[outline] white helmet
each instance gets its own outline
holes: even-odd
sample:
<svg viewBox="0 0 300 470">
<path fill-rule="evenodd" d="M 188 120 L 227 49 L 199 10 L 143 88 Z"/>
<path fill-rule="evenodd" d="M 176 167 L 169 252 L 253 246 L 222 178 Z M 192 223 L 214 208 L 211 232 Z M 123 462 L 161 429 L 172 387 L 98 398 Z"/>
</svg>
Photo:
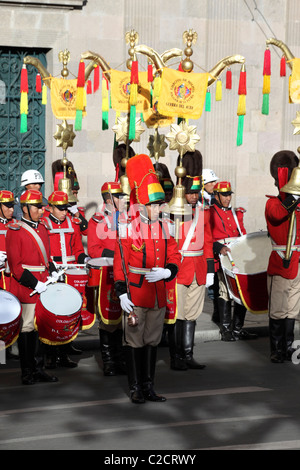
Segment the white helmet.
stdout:
<svg viewBox="0 0 300 470">
<path fill-rule="evenodd" d="M 28 170 L 24 172 L 21 177 L 21 186 L 23 187 L 29 184 L 43 184 L 44 182 L 44 180 L 40 172 L 36 170 Z"/>
<path fill-rule="evenodd" d="M 210 169 L 203 169 L 202 172 L 203 184 L 206 184 L 210 182 L 216 181 L 219 179 L 216 175 L 214 171 Z"/>
</svg>

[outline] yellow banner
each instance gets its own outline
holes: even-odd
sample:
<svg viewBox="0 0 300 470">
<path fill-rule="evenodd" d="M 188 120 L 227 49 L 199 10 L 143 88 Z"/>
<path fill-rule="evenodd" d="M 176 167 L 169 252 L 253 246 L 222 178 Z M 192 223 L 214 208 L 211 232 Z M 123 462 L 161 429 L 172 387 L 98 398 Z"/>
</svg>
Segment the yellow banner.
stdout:
<svg viewBox="0 0 300 470">
<path fill-rule="evenodd" d="M 129 98 L 130 94 L 130 72 L 124 72 L 115 70 L 111 70 L 111 104 L 112 108 L 116 111 L 125 112 L 129 112 L 130 110 Z M 139 76 L 138 94 L 137 99 L 136 112 L 142 113 L 149 108 L 150 104 L 150 84 L 147 80 L 148 74 L 147 72 L 139 72 L 138 76 Z"/>
<path fill-rule="evenodd" d="M 300 59 L 295 57 L 292 61 L 292 72 L 289 87 L 289 91 L 290 101 L 293 103 L 300 103 Z"/>
<path fill-rule="evenodd" d="M 52 111 L 55 117 L 59 119 L 75 119 L 76 113 L 76 103 L 77 83 L 77 79 L 65 80 L 67 79 L 51 77 L 51 101 Z M 83 116 L 87 115 L 85 109 L 83 111 Z"/>
<path fill-rule="evenodd" d="M 162 70 L 161 89 L 157 105 L 158 112 L 163 115 L 168 116 L 175 116 L 189 119 L 197 119 L 201 116 L 205 100 L 207 88 L 208 77 L 209 73 L 188 73 L 166 68 Z"/>
</svg>

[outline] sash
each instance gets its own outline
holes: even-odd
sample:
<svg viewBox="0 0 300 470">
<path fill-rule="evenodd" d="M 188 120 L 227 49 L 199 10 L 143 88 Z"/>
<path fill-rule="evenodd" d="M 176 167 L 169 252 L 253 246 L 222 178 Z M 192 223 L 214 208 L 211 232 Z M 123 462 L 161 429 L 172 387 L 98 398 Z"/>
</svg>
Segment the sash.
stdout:
<svg viewBox="0 0 300 470">
<path fill-rule="evenodd" d="M 102 321 L 106 324 L 115 325 L 121 322 L 122 318 L 122 311 L 119 300 L 117 296 L 115 290 L 114 285 L 113 266 L 101 266 L 100 269 L 99 292 L 98 293 L 98 311 Z"/>
<path fill-rule="evenodd" d="M 63 265 L 68 263 L 68 259 L 66 251 L 65 233 L 72 233 L 74 232 L 74 228 L 72 227 L 71 220 L 67 217 L 66 219 L 68 223 L 68 227 L 63 229 L 55 229 L 50 218 L 46 218 L 47 224 L 49 225 L 50 229 L 50 233 L 57 234 L 61 235 L 60 236 L 61 249 L 62 261 Z M 74 259 L 75 261 L 75 256 L 72 260 Z"/>
<path fill-rule="evenodd" d="M 35 230 L 25 223 L 21 221 L 19 221 L 19 223 L 27 232 L 35 243 L 42 258 L 46 267 L 48 267 L 49 263 L 48 257 L 47 256 L 46 249 L 42 240 L 39 235 L 35 232 Z"/>
<path fill-rule="evenodd" d="M 240 234 L 241 237 L 243 234 L 240 227 L 236 214 L 234 208 L 231 208 L 233 216 L 234 219 L 237 226 L 237 228 Z"/>
<path fill-rule="evenodd" d="M 190 227 L 186 238 L 182 247 L 180 251 L 182 255 L 182 259 L 184 255 L 184 253 L 183 252 L 188 249 L 188 247 L 194 234 L 198 222 L 199 214 L 199 205 L 197 204 L 194 217 L 192 223 Z"/>
<path fill-rule="evenodd" d="M 177 316 L 177 287 L 176 276 L 175 278 L 165 284 L 166 286 L 166 290 L 167 304 L 165 314 L 164 323 L 167 324 L 171 324 L 175 323 Z"/>
</svg>

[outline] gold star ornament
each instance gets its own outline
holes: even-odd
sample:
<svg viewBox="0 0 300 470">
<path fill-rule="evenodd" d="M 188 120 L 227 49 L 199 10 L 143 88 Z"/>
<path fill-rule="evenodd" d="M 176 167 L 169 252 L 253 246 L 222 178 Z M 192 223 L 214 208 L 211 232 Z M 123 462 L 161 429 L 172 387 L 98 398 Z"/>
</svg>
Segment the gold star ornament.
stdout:
<svg viewBox="0 0 300 470">
<path fill-rule="evenodd" d="M 166 135 L 167 140 L 171 143 L 169 145 L 170 150 L 178 150 L 179 154 L 182 155 L 189 151 L 192 152 L 195 150 L 195 144 L 200 141 L 200 137 L 196 133 L 196 126 L 189 126 L 185 121 L 181 121 L 179 125 L 173 124 L 170 126 L 171 132 Z"/>
<path fill-rule="evenodd" d="M 62 147 L 64 151 L 65 150 L 69 147 L 73 147 L 73 141 L 76 136 L 76 135 L 73 131 L 73 125 L 69 125 L 65 119 L 62 123 L 63 124 L 58 124 L 56 127 L 56 132 L 53 137 L 57 140 L 56 145 L 58 147 Z"/>
<path fill-rule="evenodd" d="M 296 119 L 294 119 L 291 123 L 293 124 L 294 128 L 294 130 L 293 135 L 297 135 L 300 134 L 300 111 L 297 111 L 296 114 Z"/>
<path fill-rule="evenodd" d="M 123 117 L 118 117 L 117 120 L 117 124 L 115 124 L 112 128 L 116 135 L 116 139 L 118 142 L 122 142 L 126 143 L 128 139 L 129 133 L 129 119 L 128 115 Z M 141 126 L 141 120 L 140 118 L 136 118 L 135 123 L 135 137 L 134 142 L 140 142 L 140 138 L 141 134 L 146 130 Z"/>
<path fill-rule="evenodd" d="M 168 146 L 168 145 L 165 141 L 165 136 L 159 134 L 157 128 L 154 135 L 150 135 L 149 140 L 147 147 L 147 148 L 150 152 L 150 158 L 154 157 L 156 161 L 158 161 L 160 157 L 164 157 L 165 155 L 165 150 Z"/>
</svg>

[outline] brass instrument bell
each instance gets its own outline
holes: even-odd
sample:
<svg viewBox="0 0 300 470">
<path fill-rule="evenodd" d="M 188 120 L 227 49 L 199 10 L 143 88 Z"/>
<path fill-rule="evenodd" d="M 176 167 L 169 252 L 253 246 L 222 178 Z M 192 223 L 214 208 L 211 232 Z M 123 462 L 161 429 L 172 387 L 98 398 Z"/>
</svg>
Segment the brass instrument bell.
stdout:
<svg viewBox="0 0 300 470">
<path fill-rule="evenodd" d="M 279 191 L 283 192 L 300 196 L 300 167 L 299 165 L 293 169 L 291 175 L 291 176 L 287 184 L 284 185 Z"/>
<path fill-rule="evenodd" d="M 68 196 L 68 199 L 69 203 L 77 203 L 78 201 L 77 197 L 73 194 L 71 186 L 71 180 L 67 178 L 63 177 L 65 178 L 60 179 L 58 183 L 58 190 L 61 191 L 65 192 Z"/>
</svg>

